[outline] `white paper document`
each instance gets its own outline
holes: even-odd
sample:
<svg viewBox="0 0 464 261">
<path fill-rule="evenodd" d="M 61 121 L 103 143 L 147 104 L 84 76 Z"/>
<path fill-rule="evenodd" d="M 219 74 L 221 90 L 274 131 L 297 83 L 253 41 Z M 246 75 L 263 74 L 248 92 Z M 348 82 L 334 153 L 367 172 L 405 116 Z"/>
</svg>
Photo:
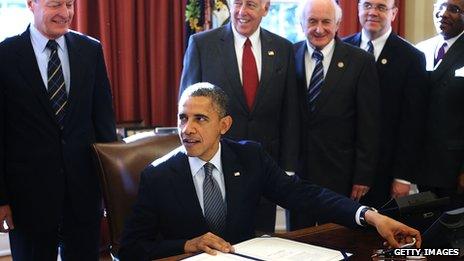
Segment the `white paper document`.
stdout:
<svg viewBox="0 0 464 261">
<path fill-rule="evenodd" d="M 285 239 L 274 237 L 262 237 L 260 238 L 256 238 L 234 245 L 235 251 L 236 254 L 229 254 L 219 253 L 215 256 L 204 253 L 186 259 L 189 260 L 197 261 L 218 260 L 255 260 L 278 261 L 309 261 L 313 260 L 322 261 L 332 261 L 343 260 L 353 254 L 348 253 L 343 253 L 337 250 L 307 244 Z"/>
</svg>

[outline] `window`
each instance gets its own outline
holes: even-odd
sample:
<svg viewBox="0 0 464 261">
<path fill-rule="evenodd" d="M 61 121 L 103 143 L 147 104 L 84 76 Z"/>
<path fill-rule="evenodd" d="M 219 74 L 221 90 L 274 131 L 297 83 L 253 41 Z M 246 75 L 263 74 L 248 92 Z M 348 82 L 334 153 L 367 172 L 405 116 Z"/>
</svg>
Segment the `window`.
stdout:
<svg viewBox="0 0 464 261">
<path fill-rule="evenodd" d="M 305 39 L 304 33 L 302 31 L 300 23 L 298 19 L 297 10 L 299 0 L 275 0 L 271 1 L 270 9 L 266 17 L 263 18 L 261 25 L 264 28 L 285 38 L 294 43 Z"/>
<path fill-rule="evenodd" d="M 26 0 L 0 0 L 0 41 L 3 41 L 7 37 L 15 35 L 22 33 L 26 29 L 28 24 L 32 21 L 32 15 L 28 8 L 27 9 Z"/>
</svg>

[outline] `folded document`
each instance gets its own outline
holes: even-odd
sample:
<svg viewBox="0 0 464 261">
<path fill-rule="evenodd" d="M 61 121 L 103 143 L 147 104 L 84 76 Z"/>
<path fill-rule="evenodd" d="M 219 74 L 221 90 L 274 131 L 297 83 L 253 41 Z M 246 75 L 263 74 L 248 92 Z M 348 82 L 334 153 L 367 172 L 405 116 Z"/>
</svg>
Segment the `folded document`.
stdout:
<svg viewBox="0 0 464 261">
<path fill-rule="evenodd" d="M 186 260 L 192 261 L 223 260 L 255 260 L 278 261 L 300 261 L 305 260 L 330 261 L 335 261 L 347 259 L 351 254 L 327 248 L 312 245 L 275 237 L 261 237 L 248 240 L 235 245 L 234 244 L 235 253 L 219 253 L 215 256 L 204 253 L 187 258 Z"/>
</svg>

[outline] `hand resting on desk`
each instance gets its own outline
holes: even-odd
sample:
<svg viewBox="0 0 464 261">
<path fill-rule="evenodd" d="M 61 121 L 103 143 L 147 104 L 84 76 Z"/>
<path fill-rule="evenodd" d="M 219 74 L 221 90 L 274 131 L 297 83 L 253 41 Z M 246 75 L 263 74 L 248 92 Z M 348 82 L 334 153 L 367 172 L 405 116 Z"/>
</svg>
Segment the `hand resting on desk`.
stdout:
<svg viewBox="0 0 464 261">
<path fill-rule="evenodd" d="M 217 251 L 220 251 L 225 253 L 234 252 L 234 248 L 231 244 L 220 237 L 210 232 L 187 241 L 184 246 L 184 253 L 196 253 L 202 251 L 212 255 L 216 255 Z"/>
</svg>

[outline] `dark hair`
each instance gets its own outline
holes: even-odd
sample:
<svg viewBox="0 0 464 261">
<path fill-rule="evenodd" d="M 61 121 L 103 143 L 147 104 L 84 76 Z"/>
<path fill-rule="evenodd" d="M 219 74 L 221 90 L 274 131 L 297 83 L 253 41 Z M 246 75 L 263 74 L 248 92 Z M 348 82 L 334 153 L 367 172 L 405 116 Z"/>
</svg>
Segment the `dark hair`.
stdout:
<svg viewBox="0 0 464 261">
<path fill-rule="evenodd" d="M 228 115 L 228 105 L 229 101 L 227 95 L 222 88 L 207 82 L 200 82 L 195 84 L 191 85 L 184 90 L 179 101 L 179 104 L 189 97 L 205 97 L 210 98 L 216 110 L 221 118 L 222 118 Z"/>
</svg>

